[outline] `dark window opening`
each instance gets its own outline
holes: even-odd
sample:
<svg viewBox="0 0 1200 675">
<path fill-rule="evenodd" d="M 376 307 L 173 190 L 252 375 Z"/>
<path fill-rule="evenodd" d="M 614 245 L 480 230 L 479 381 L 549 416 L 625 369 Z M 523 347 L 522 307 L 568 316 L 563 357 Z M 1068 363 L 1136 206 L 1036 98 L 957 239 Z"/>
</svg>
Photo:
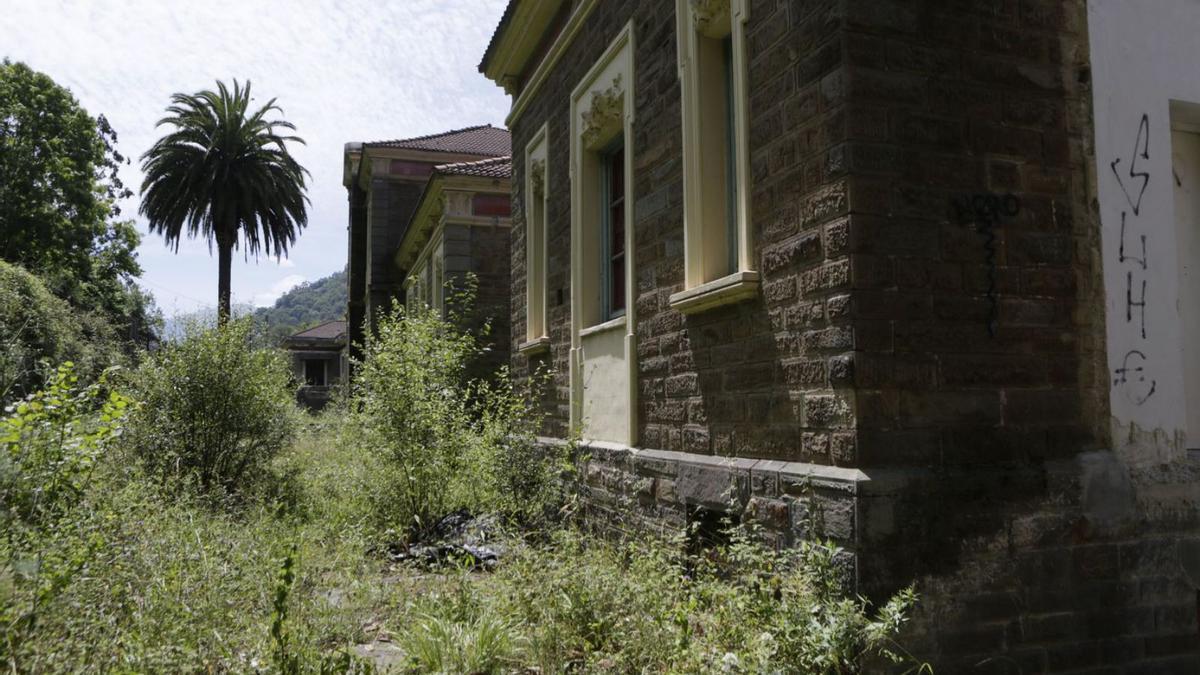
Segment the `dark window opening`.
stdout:
<svg viewBox="0 0 1200 675">
<path fill-rule="evenodd" d="M 729 273 L 735 273 L 739 268 L 738 261 L 739 249 L 737 215 L 737 180 L 735 106 L 734 92 L 733 49 L 732 36 L 727 36 L 722 42 L 724 72 L 723 79 L 725 92 L 725 114 L 724 119 L 726 147 L 725 149 L 726 179 L 725 191 L 727 248 L 727 261 Z"/>
<path fill-rule="evenodd" d="M 694 507 L 689 511 L 687 544 L 690 553 L 696 555 L 729 545 L 731 530 L 737 527 L 740 521 L 736 514 L 702 507 Z"/>
<path fill-rule="evenodd" d="M 617 318 L 625 313 L 625 208 L 624 153 L 623 142 L 619 139 L 611 150 L 602 157 L 602 231 L 603 265 L 602 269 L 603 297 L 603 312 L 605 319 Z"/>
<path fill-rule="evenodd" d="M 306 359 L 304 363 L 305 379 L 306 386 L 326 386 L 326 363 L 324 359 Z"/>
</svg>

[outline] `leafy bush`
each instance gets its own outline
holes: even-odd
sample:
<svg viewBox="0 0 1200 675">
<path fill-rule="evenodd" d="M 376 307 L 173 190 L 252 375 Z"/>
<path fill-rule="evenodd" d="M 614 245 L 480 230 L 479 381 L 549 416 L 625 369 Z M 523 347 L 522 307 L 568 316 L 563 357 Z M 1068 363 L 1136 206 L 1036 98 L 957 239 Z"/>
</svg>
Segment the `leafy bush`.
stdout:
<svg viewBox="0 0 1200 675">
<path fill-rule="evenodd" d="M 119 431 L 129 401 L 115 393 L 105 393 L 103 381 L 81 389 L 70 362 L 59 367 L 46 388 L 9 408 L 8 416 L 0 420 L 0 560 L 0 658 L 7 663 L 14 663 L 17 646 L 36 629 L 40 613 L 87 564 L 103 543 L 84 503 L 94 466 Z"/>
<path fill-rule="evenodd" d="M 20 267 L 0 261 L 0 405 L 25 396 L 38 389 L 57 364 L 69 361 L 74 364 L 73 373 L 87 383 L 96 379 L 103 370 L 111 366 L 126 363 L 121 345 L 112 327 L 99 315 L 75 310 L 66 302 L 52 294 L 41 280 Z"/>
<path fill-rule="evenodd" d="M 470 364 L 483 351 L 477 338 L 456 328 L 461 322 L 454 312 L 444 319 L 434 310 L 422 309 L 408 312 L 399 307 L 378 322 L 376 337 L 369 339 L 355 377 L 346 440 L 372 454 L 380 463 L 379 479 L 373 492 L 383 524 L 405 530 L 418 528 L 455 509 L 487 510 L 526 520 L 544 513 L 557 494 L 555 476 L 563 467 L 554 453 L 535 447 L 535 434 L 540 418 L 503 370 L 490 380 L 469 379 Z M 457 299 L 452 306 L 468 306 L 468 300 Z"/>
<path fill-rule="evenodd" d="M 176 487 L 193 483 L 205 494 L 248 494 L 269 484 L 271 460 L 295 437 L 298 419 L 289 361 L 280 350 L 250 348 L 252 322 L 247 318 L 208 330 L 191 329 L 182 341 L 164 347 L 149 357 L 130 377 L 130 395 L 141 404 L 129 419 L 125 443 L 149 473 L 163 484 Z"/>
</svg>

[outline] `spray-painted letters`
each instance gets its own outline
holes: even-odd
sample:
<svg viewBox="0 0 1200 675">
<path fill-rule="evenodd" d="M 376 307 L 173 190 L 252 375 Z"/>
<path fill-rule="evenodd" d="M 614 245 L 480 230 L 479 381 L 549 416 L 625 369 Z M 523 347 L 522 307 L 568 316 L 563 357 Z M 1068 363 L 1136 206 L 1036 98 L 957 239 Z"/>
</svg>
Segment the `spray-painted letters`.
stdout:
<svg viewBox="0 0 1200 675">
<path fill-rule="evenodd" d="M 1150 183 L 1151 175 L 1139 163 L 1149 159 L 1149 140 L 1150 124 L 1148 114 L 1142 114 L 1137 130 L 1131 155 L 1128 159 L 1119 157 L 1113 160 L 1110 165 L 1118 184 L 1125 196 L 1130 210 L 1121 210 L 1120 235 L 1117 261 L 1126 270 L 1125 315 L 1126 323 L 1135 325 L 1137 329 L 1135 341 L 1113 372 L 1113 386 L 1121 388 L 1125 396 L 1136 405 L 1143 405 L 1156 391 L 1156 382 L 1149 374 L 1149 359 L 1143 349 L 1146 338 L 1147 274 L 1150 264 L 1145 225 L 1139 221 L 1142 199 Z"/>
</svg>

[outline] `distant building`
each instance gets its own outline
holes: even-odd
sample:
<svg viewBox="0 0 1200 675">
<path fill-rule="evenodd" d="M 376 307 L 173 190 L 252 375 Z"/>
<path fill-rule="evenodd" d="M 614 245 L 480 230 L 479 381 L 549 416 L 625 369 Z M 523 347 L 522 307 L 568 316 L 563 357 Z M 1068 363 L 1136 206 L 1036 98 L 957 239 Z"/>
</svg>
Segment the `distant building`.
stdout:
<svg viewBox="0 0 1200 675">
<path fill-rule="evenodd" d="M 343 182 L 348 191 L 349 209 L 348 237 L 349 337 L 351 345 L 361 344 L 366 324 L 381 310 L 385 311 L 395 301 L 404 301 L 402 282 L 409 271 L 395 265 L 396 253 L 435 167 L 451 163 L 472 162 L 512 154 L 509 131 L 487 125 L 480 125 L 422 137 L 367 143 L 349 143 L 345 145 Z"/>
<path fill-rule="evenodd" d="M 490 321 L 489 348 L 485 361 L 476 365 L 488 372 L 508 363 L 510 332 L 510 273 L 511 157 L 505 156 L 480 161 L 438 165 L 433 171 L 394 257 L 395 268 L 406 271 L 403 286 L 407 303 L 411 309 L 419 303 L 444 311 L 453 289 L 462 288 L 467 275 L 473 275 L 478 283 L 471 312 L 464 317 L 466 330 L 477 331 Z"/>
<path fill-rule="evenodd" d="M 343 382 L 346 371 L 347 321 L 338 320 L 327 322 L 292 335 L 285 339 L 284 346 L 292 354 L 294 375 L 301 384 L 298 394 L 299 401 L 311 410 L 320 410 L 328 403 L 332 389 Z"/>
</svg>

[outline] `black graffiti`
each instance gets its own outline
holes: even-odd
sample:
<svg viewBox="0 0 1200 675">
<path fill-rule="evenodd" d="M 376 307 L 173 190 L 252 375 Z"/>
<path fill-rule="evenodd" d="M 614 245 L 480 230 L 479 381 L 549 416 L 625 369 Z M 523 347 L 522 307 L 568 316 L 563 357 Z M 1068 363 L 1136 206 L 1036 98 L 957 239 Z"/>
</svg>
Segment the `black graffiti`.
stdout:
<svg viewBox="0 0 1200 675">
<path fill-rule="evenodd" d="M 1135 215 L 1140 215 L 1140 206 L 1150 179 L 1149 173 L 1137 170 L 1138 158 L 1149 160 L 1149 114 L 1143 114 L 1140 122 L 1130 163 L 1128 173 L 1130 179 L 1140 179 L 1141 184 L 1136 193 L 1136 199 L 1125 182 L 1118 168 L 1122 158 L 1114 158 L 1110 166 Z"/>
<path fill-rule="evenodd" d="M 1136 385 L 1140 391 L 1131 394 L 1132 399 L 1138 406 L 1144 403 L 1156 392 L 1156 380 L 1151 379 L 1148 384 L 1144 365 L 1147 360 L 1145 354 L 1135 349 L 1127 352 L 1122 361 L 1122 366 L 1114 370 L 1114 386 Z"/>
<path fill-rule="evenodd" d="M 978 193 L 953 199 L 951 203 L 955 210 L 956 220 L 959 224 L 981 224 L 987 222 L 994 223 L 1004 217 L 1014 217 L 1020 213 L 1021 206 L 1018 198 L 1012 194 L 1001 195 L 989 193 Z"/>
<path fill-rule="evenodd" d="M 1110 165 L 1133 214 L 1132 220 L 1128 211 L 1122 210 L 1118 254 L 1118 262 L 1122 264 L 1130 263 L 1135 269 L 1127 269 L 1126 280 L 1126 323 L 1132 323 L 1137 315 L 1139 333 L 1142 340 L 1146 339 L 1147 284 L 1144 273 L 1150 267 L 1146 234 L 1139 234 L 1133 245 L 1140 241 L 1140 258 L 1135 251 L 1127 253 L 1127 233 L 1140 214 L 1141 203 L 1150 181 L 1150 174 L 1146 171 L 1139 171 L 1139 160 L 1149 160 L 1149 114 L 1143 114 L 1139 123 L 1127 174 L 1129 181 L 1128 185 L 1119 167 L 1122 158 L 1114 159 Z M 1114 369 L 1113 387 L 1123 387 L 1129 400 L 1140 407 L 1156 392 L 1156 380 L 1146 378 L 1148 359 L 1145 353 L 1137 349 L 1131 349 L 1125 354 L 1120 368 Z M 1136 267 L 1141 269 L 1140 278 L 1135 281 Z"/>
<path fill-rule="evenodd" d="M 1119 249 L 1119 262 L 1124 263 L 1128 261 L 1134 262 L 1140 265 L 1143 270 L 1147 270 L 1146 243 L 1147 239 L 1146 235 L 1140 235 L 1141 251 L 1141 257 L 1127 256 L 1125 252 L 1126 230 L 1126 222 L 1127 212 L 1122 211 L 1121 218 Z"/>
<path fill-rule="evenodd" d="M 985 237 L 983 244 L 985 261 L 988 270 L 986 295 L 989 305 L 988 334 L 995 338 L 998 328 L 997 268 L 996 261 L 996 228 L 1001 220 L 1019 215 L 1021 208 L 1020 200 L 1013 194 L 979 193 L 951 200 L 959 224 L 974 224 L 977 231 Z"/>
<path fill-rule="evenodd" d="M 1127 315 L 1127 323 L 1132 322 L 1135 308 L 1138 310 L 1140 322 L 1141 339 L 1146 339 L 1145 319 L 1146 295 L 1146 280 L 1141 280 L 1141 293 L 1139 299 L 1135 302 L 1133 298 L 1133 290 L 1134 284 L 1132 272 L 1127 272 L 1127 301 L 1126 305 Z"/>
</svg>

